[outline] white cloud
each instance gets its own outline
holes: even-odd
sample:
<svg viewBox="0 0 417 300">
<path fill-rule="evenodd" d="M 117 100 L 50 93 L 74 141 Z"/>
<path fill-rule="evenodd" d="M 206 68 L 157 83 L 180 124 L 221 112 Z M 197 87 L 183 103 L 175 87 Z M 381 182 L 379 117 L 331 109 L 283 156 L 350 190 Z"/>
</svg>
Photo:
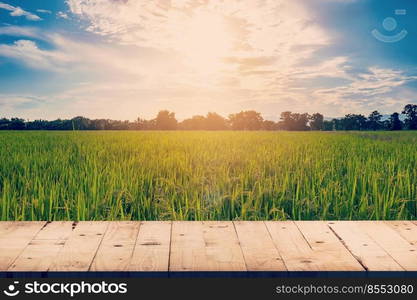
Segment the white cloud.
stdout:
<svg viewBox="0 0 417 300">
<path fill-rule="evenodd" d="M 198 69 L 197 63 L 208 60 L 211 67 L 215 64 L 217 68 L 230 67 L 220 63 L 224 57 L 258 58 L 274 56 L 277 63 L 270 68 L 278 68 L 288 67 L 302 59 L 310 56 L 314 50 L 329 43 L 329 39 L 324 30 L 314 23 L 308 11 L 297 1 L 268 0 L 254 1 L 242 1 L 234 0 L 225 2 L 192 0 L 182 1 L 136 1 L 68 0 L 69 9 L 76 16 L 88 22 L 87 30 L 104 36 L 113 41 L 121 44 L 134 45 L 172 51 L 177 53 L 190 63 L 194 68 Z M 206 73 L 208 64 L 201 64 Z"/>
<path fill-rule="evenodd" d="M 10 15 L 14 17 L 18 17 L 23 16 L 28 20 L 35 21 L 43 20 L 40 17 L 35 14 L 29 12 L 22 9 L 23 8 L 13 6 L 2 2 L 0 2 L 0 9 L 2 9 L 10 11 Z"/>
<path fill-rule="evenodd" d="M 313 97 L 319 99 L 322 103 L 327 104 L 333 108 L 339 115 L 343 115 L 347 113 L 361 113 L 365 110 L 372 111 L 380 106 L 384 111 L 387 107 L 396 109 L 411 101 L 413 97 L 406 97 L 407 91 L 405 84 L 417 80 L 417 76 L 409 76 L 403 71 L 385 68 L 374 67 L 370 67 L 363 73 L 356 76 L 346 75 L 352 80 L 351 83 L 333 88 L 323 89 L 317 89 L 313 91 Z"/>
<path fill-rule="evenodd" d="M 109 43 L 92 43 L 75 41 L 57 34 L 47 37 L 54 50 L 43 50 L 31 41 L 21 41 L 14 45 L 4 45 L 0 47 L 0 55 L 11 57 L 33 68 L 48 69 L 55 72 L 65 72 L 77 77 L 80 72 L 94 78 L 88 89 L 72 88 L 63 94 L 92 103 L 107 101 L 115 103 L 134 101 L 153 104 L 153 110 L 166 106 L 183 107 L 185 116 L 203 109 L 210 110 L 215 109 L 225 114 L 238 110 L 243 101 L 261 102 L 272 101 L 268 94 L 275 93 L 286 94 L 285 85 L 277 86 L 275 82 L 284 81 L 303 60 L 310 58 L 315 50 L 330 43 L 330 38 L 325 31 L 313 22 L 313 16 L 297 1 L 268 0 L 250 1 L 233 0 L 226 2 L 189 0 L 185 1 L 164 1 L 68 0 L 69 10 L 74 17 L 82 19 L 88 24 L 85 30 L 102 36 Z M 114 94 L 107 90 L 106 86 L 118 91 Z"/>
<path fill-rule="evenodd" d="M 29 27 L 17 26 L 10 25 L 6 26 L 0 27 L 0 35 L 6 35 L 16 37 L 27 37 L 31 38 L 44 39 L 43 34 L 40 30 L 35 27 Z"/>
<path fill-rule="evenodd" d="M 19 61 L 27 65 L 32 68 L 37 69 L 42 69 L 56 71 L 60 71 L 64 70 L 64 65 L 70 63 L 74 59 L 65 53 L 57 51 L 48 51 L 39 49 L 35 42 L 28 40 L 19 40 L 10 45 L 0 45 L 0 56 L 8 57 Z"/>
<path fill-rule="evenodd" d="M 51 14 L 52 12 L 52 11 L 44 9 L 37 9 L 36 11 L 40 13 Z"/>
<path fill-rule="evenodd" d="M 143 117 L 151 117 L 160 109 L 168 108 L 178 112 L 180 118 L 215 110 L 224 115 L 244 109 L 257 109 L 266 116 L 278 116 L 281 111 L 322 112 L 329 116 L 337 116 L 349 112 L 359 112 L 370 109 L 370 104 L 392 106 L 395 98 L 392 93 L 404 90 L 404 85 L 414 78 L 401 71 L 373 66 L 363 66 L 364 71 L 358 75 L 350 69 L 351 59 L 346 56 L 327 57 L 323 60 L 315 57 L 315 52 L 333 43 L 332 35 L 314 22 L 315 16 L 302 5 L 302 1 L 263 0 L 245 1 L 234 0 L 226 1 L 175 0 L 135 1 L 113 0 L 67 0 L 71 19 L 82 19 L 88 34 L 96 35 L 91 43 L 88 39 L 77 40 L 74 35 L 41 32 L 33 28 L 12 26 L 0 27 L 0 34 L 18 36 L 20 40 L 10 45 L 0 45 L 0 55 L 11 58 L 30 67 L 58 73 L 72 82 L 56 93 L 48 96 L 56 101 L 56 118 L 64 111 L 71 116 L 82 114 L 91 117 L 103 117 L 125 119 L 135 119 L 140 112 Z M 45 40 L 51 47 L 44 49 L 35 42 L 24 37 Z M 322 77 L 326 83 L 321 87 Z M 49 101 L 48 107 L 54 107 Z"/>
<path fill-rule="evenodd" d="M 60 18 L 65 19 L 69 19 L 69 17 L 67 13 L 60 11 L 57 13 L 57 17 Z"/>
<path fill-rule="evenodd" d="M 14 94 L 2 95 L 0 93 L 0 118 L 7 117 L 20 117 L 21 115 L 22 108 L 29 107 L 27 106 L 32 106 L 38 102 L 37 99 L 29 96 L 21 95 L 12 95 Z"/>
</svg>

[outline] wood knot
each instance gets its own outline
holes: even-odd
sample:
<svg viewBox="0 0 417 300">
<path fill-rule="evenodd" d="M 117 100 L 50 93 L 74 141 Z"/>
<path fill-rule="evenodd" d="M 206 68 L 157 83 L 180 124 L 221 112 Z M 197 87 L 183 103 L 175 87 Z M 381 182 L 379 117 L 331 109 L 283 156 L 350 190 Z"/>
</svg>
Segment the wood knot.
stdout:
<svg viewBox="0 0 417 300">
<path fill-rule="evenodd" d="M 141 243 L 141 245 L 148 246 L 154 246 L 161 245 L 161 243 L 152 241 L 148 242 Z"/>
</svg>

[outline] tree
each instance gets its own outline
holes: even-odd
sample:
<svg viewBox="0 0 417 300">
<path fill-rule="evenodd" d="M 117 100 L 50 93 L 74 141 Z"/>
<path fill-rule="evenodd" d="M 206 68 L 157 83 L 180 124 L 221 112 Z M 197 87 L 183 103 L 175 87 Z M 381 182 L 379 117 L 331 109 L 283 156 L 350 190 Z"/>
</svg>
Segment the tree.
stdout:
<svg viewBox="0 0 417 300">
<path fill-rule="evenodd" d="M 11 118 L 9 125 L 9 129 L 12 130 L 21 130 L 25 129 L 26 125 L 24 119 L 16 118 Z"/>
<path fill-rule="evenodd" d="M 381 130 L 391 130 L 391 124 L 390 119 L 386 119 L 382 121 L 381 122 Z"/>
<path fill-rule="evenodd" d="M 26 129 L 31 130 L 44 130 L 48 128 L 48 124 L 49 122 L 45 120 L 34 120 L 34 121 L 26 123 Z"/>
<path fill-rule="evenodd" d="M 79 116 L 72 119 L 71 118 L 72 128 L 74 130 L 89 130 L 90 128 L 90 120 L 87 118 L 80 116 Z"/>
<path fill-rule="evenodd" d="M 382 124 L 381 119 L 382 121 L 382 115 L 377 111 L 373 111 L 368 117 L 368 128 L 375 131 L 380 129 L 382 128 Z"/>
<path fill-rule="evenodd" d="M 391 114 L 389 122 L 389 130 L 395 131 L 400 130 L 402 130 L 403 126 L 403 124 L 399 117 L 399 113 L 395 112 L 396 113 Z"/>
<path fill-rule="evenodd" d="M 305 113 L 302 114 L 296 113 L 292 115 L 294 116 L 293 117 L 296 128 L 295 130 L 301 131 L 305 131 L 310 129 L 308 125 L 309 120 L 310 118 L 309 114 Z"/>
<path fill-rule="evenodd" d="M 326 121 L 326 119 L 323 123 L 323 130 L 326 131 L 333 131 L 334 129 L 334 125 L 333 121 Z"/>
<path fill-rule="evenodd" d="M 72 121 L 73 120 L 66 120 L 56 119 L 58 120 L 50 121 L 48 122 L 47 127 L 46 129 L 51 130 L 74 130 L 74 125 Z"/>
<path fill-rule="evenodd" d="M 279 129 L 278 128 L 277 123 L 274 122 L 269 120 L 265 120 L 263 123 L 263 127 L 262 125 L 263 130 L 271 131 Z"/>
<path fill-rule="evenodd" d="M 136 128 L 136 130 L 155 130 L 156 128 L 156 120 L 154 119 L 150 120 L 142 119 L 138 117 L 134 123 L 134 128 Z"/>
<path fill-rule="evenodd" d="M 0 121 L 0 130 L 7 130 L 9 128 L 10 120 L 9 120 L 6 118 L 1 118 Z"/>
<path fill-rule="evenodd" d="M 109 122 L 110 124 L 110 120 L 102 119 L 98 119 L 94 120 L 91 120 L 91 129 L 94 130 L 106 130 L 110 129 Z"/>
<path fill-rule="evenodd" d="M 228 129 L 228 126 L 227 121 L 225 118 L 214 112 L 209 112 L 206 117 L 206 129 L 209 130 L 224 130 Z"/>
<path fill-rule="evenodd" d="M 213 112 L 209 112 L 206 116 L 198 115 L 191 117 L 193 118 L 186 119 L 179 123 L 178 128 L 182 130 L 224 130 L 228 129 L 227 120 L 218 114 Z"/>
<path fill-rule="evenodd" d="M 341 122 L 340 126 L 342 127 L 337 130 L 365 130 L 366 128 L 367 121 L 366 117 L 360 114 L 349 114 L 340 120 Z"/>
<path fill-rule="evenodd" d="M 281 117 L 280 128 L 285 129 L 283 130 L 298 131 L 304 131 L 309 130 L 308 124 L 310 117 L 307 113 L 300 114 L 298 113 L 293 113 L 289 111 L 288 111 L 281 113 Z"/>
<path fill-rule="evenodd" d="M 183 130 L 285 130 L 293 131 L 314 130 L 334 131 L 345 130 L 400 130 L 404 129 L 417 130 L 417 105 L 407 104 L 402 112 L 406 116 L 404 123 L 399 113 L 394 113 L 388 118 L 384 118 L 378 111 L 374 111 L 367 117 L 360 114 L 348 114 L 344 117 L 327 121 L 322 114 L 318 113 L 311 115 L 304 113 L 294 113 L 290 111 L 282 112 L 278 122 L 263 119 L 260 113 L 253 110 L 243 111 L 230 115 L 228 119 L 214 112 L 209 112 L 206 116 L 197 115 L 178 123 L 175 117 L 175 113 L 167 110 L 161 110 L 154 119 L 149 120 L 138 118 L 134 122 L 108 119 L 91 119 L 80 116 L 70 119 L 42 120 L 26 121 L 20 118 L 0 118 L 0 130 L 174 130 L 178 129 Z"/>
<path fill-rule="evenodd" d="M 324 124 L 324 117 L 323 115 L 319 113 L 316 113 L 309 117 L 310 121 L 310 125 L 309 123 L 311 129 L 316 131 L 323 130 Z"/>
<path fill-rule="evenodd" d="M 231 114 L 229 117 L 229 121 L 233 130 L 260 130 L 262 129 L 263 119 L 260 113 L 252 110 L 250 111 L 243 111 L 239 113 L 235 114 Z"/>
<path fill-rule="evenodd" d="M 292 113 L 293 112 L 287 111 L 281 113 L 279 125 L 280 129 L 285 130 L 293 130 L 294 124 L 293 126 Z"/>
<path fill-rule="evenodd" d="M 417 105 L 407 104 L 409 105 L 406 105 L 402 113 L 406 115 L 407 117 L 405 121 L 408 130 L 417 130 Z"/>
<path fill-rule="evenodd" d="M 343 119 L 343 118 L 341 119 L 334 119 L 330 122 L 332 122 L 332 126 L 334 130 L 338 131 L 343 130 L 347 130 L 345 129 L 345 125 Z"/>
<path fill-rule="evenodd" d="M 175 130 L 177 127 L 177 123 L 178 123 L 175 117 L 175 113 L 174 112 L 170 112 L 167 110 L 163 110 L 158 113 L 158 114 L 155 120 L 156 125 L 156 129 L 161 130 Z"/>
<path fill-rule="evenodd" d="M 193 118 L 183 120 L 179 125 L 178 124 L 179 129 L 186 130 L 202 130 L 206 129 L 206 119 L 204 116 L 198 115 L 196 116 L 191 117 Z"/>
</svg>

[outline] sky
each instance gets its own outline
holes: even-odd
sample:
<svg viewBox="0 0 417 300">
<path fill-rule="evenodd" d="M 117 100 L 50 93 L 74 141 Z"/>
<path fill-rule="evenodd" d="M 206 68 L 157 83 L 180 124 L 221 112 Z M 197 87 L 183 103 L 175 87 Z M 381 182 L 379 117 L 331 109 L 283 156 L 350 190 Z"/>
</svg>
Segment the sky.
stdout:
<svg viewBox="0 0 417 300">
<path fill-rule="evenodd" d="M 408 103 L 417 104 L 417 1 L 406 0 L 68 0 L 0 0 L 0 117 L 19 117 L 30 120 L 41 119 L 71 118 L 77 116 L 131 120 L 154 117 L 160 109 L 173 110 L 179 119 L 214 111 L 226 116 L 231 113 L 253 109 L 259 111 L 266 119 L 277 120 L 282 111 L 322 113 L 327 117 L 338 117 L 350 113 L 370 114 L 374 109 L 386 114 L 401 110 Z"/>
</svg>

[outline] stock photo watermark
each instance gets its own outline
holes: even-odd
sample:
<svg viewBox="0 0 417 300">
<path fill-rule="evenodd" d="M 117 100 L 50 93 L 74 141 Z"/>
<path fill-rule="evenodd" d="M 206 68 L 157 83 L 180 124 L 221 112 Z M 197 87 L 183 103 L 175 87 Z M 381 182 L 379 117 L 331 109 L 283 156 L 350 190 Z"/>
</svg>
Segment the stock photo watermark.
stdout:
<svg viewBox="0 0 417 300">
<path fill-rule="evenodd" d="M 404 39 L 408 35 L 408 31 L 406 29 L 402 29 L 396 33 L 394 33 L 398 28 L 398 23 L 396 19 L 392 17 L 388 17 L 383 20 L 382 25 L 383 29 L 389 34 L 382 33 L 377 29 L 372 30 L 372 35 L 378 40 L 385 43 L 395 43 L 400 41 Z M 396 9 L 395 11 L 395 15 L 398 16 L 403 16 L 407 15 L 407 10 L 405 9 Z"/>
<path fill-rule="evenodd" d="M 66 283 L 58 282 L 40 282 L 35 280 L 35 281 L 22 284 L 18 281 L 9 284 L 6 289 L 2 290 L 4 295 L 10 297 L 14 297 L 20 294 L 30 295 L 45 294 L 66 295 L 72 298 L 79 294 L 127 294 L 127 283 L 108 283 L 104 281 L 93 283 L 83 281 L 79 282 Z"/>
</svg>

